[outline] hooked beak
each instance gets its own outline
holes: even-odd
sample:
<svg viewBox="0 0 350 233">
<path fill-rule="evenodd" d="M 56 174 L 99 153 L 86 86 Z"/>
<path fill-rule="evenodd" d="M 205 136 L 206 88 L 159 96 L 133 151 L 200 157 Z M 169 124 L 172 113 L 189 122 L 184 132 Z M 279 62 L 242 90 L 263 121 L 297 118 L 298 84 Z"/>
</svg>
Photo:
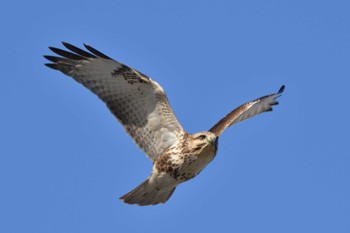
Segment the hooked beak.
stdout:
<svg viewBox="0 0 350 233">
<path fill-rule="evenodd" d="M 211 139 L 210 142 L 210 143 L 214 145 L 217 144 L 218 140 L 218 137 L 215 137 Z"/>
</svg>

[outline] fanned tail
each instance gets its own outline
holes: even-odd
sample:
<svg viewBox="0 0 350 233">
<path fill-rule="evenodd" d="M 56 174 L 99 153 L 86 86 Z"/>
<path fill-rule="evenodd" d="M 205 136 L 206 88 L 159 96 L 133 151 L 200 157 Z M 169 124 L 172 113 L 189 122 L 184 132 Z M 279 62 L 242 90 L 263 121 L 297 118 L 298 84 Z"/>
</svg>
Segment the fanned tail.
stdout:
<svg viewBox="0 0 350 233">
<path fill-rule="evenodd" d="M 149 178 L 148 178 L 133 190 L 119 198 L 128 204 L 137 204 L 141 206 L 150 205 L 155 205 L 161 203 L 165 203 L 171 196 L 175 190 L 176 187 L 171 188 L 167 189 L 157 187 L 157 185 L 153 183 L 150 182 Z"/>
</svg>

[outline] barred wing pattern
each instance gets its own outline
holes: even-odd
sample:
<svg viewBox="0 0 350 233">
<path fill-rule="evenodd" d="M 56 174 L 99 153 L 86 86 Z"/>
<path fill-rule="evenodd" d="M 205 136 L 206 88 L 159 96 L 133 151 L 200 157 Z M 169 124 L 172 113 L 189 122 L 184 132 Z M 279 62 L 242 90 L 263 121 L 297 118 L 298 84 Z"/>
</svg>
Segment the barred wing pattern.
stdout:
<svg viewBox="0 0 350 233">
<path fill-rule="evenodd" d="M 282 94 L 284 90 L 285 86 L 283 84 L 277 93 L 261 97 L 253 101 L 244 104 L 235 109 L 222 119 L 209 130 L 210 132 L 214 133 L 218 136 L 228 127 L 232 126 L 234 124 L 252 117 L 263 112 L 272 111 L 272 106 L 279 103 L 275 100 Z"/>
<path fill-rule="evenodd" d="M 167 148 L 172 145 L 177 144 L 179 140 L 185 133 L 182 127 L 175 116 L 164 91 L 160 85 L 145 75 L 132 68 L 122 64 L 112 59 L 93 48 L 84 44 L 85 48 L 90 52 L 85 51 L 70 44 L 63 42 L 63 44 L 69 51 L 62 50 L 57 48 L 49 47 L 52 51 L 62 57 L 52 56 L 43 56 L 53 63 L 45 64 L 49 67 L 60 71 L 76 80 L 94 93 L 103 101 L 123 126 L 136 143 L 148 156 L 153 162 Z"/>
</svg>

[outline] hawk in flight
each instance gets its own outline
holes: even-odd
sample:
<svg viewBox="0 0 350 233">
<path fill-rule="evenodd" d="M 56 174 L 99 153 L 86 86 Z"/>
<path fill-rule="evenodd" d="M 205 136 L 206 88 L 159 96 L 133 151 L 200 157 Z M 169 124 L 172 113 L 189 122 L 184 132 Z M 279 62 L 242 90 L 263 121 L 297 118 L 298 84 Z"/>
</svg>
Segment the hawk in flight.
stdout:
<svg viewBox="0 0 350 233">
<path fill-rule="evenodd" d="M 43 56 L 53 63 L 44 64 L 53 69 L 58 70 L 71 77 L 94 93 L 103 101 L 133 139 L 136 144 L 142 149 L 153 163 L 151 175 L 137 187 L 120 198 L 129 204 L 148 205 L 153 205 L 166 202 L 172 195 L 177 185 L 195 177 L 213 160 L 217 152 L 218 138 L 227 127 L 266 111 L 272 111 L 272 106 L 278 104 L 276 98 L 280 96 L 284 90 L 284 84 L 277 93 L 264 96 L 244 104 L 235 109 L 207 131 L 191 134 L 185 131 L 177 119 L 161 86 L 146 75 L 109 57 L 90 46 L 84 44 L 86 51 L 64 42 L 62 43 L 69 51 L 51 47 L 49 48 L 59 56 Z"/>
</svg>

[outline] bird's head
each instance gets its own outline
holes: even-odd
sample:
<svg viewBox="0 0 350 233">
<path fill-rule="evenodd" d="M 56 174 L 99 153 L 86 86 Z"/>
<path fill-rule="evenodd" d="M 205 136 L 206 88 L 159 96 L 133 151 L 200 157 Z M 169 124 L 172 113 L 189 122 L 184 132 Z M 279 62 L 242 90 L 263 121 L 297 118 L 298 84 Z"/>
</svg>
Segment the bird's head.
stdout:
<svg viewBox="0 0 350 233">
<path fill-rule="evenodd" d="M 208 132 L 200 132 L 191 135 L 191 140 L 192 138 L 190 145 L 191 149 L 199 152 L 206 148 L 211 148 L 215 150 L 215 152 L 217 148 L 218 138 L 214 133 Z"/>
</svg>

